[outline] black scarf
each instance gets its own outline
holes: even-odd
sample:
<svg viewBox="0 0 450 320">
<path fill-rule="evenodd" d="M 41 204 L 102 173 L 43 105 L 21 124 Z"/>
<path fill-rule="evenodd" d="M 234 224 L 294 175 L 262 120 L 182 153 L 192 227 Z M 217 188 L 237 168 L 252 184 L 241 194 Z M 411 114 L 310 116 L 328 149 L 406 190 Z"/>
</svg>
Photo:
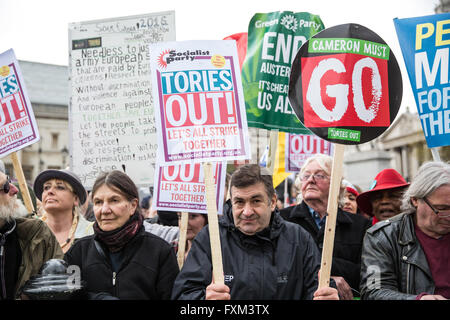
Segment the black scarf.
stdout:
<svg viewBox="0 0 450 320">
<path fill-rule="evenodd" d="M 97 222 L 94 223 L 93 227 L 95 235 L 95 239 L 98 240 L 107 246 L 110 252 L 114 253 L 119 251 L 131 240 L 132 240 L 141 228 L 143 224 L 143 217 L 137 210 L 125 224 L 121 227 L 117 229 L 109 231 L 104 231 L 100 229 Z"/>
</svg>

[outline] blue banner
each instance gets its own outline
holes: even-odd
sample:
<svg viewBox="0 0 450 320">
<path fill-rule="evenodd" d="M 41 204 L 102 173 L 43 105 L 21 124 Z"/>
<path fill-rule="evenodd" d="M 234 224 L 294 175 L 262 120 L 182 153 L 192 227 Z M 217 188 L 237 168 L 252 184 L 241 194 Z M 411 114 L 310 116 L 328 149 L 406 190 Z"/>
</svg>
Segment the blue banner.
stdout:
<svg viewBox="0 0 450 320">
<path fill-rule="evenodd" d="M 450 26 L 450 13 L 439 14 L 420 17 L 401 19 L 394 19 L 394 23 L 415 98 L 417 108 L 425 137 L 429 148 L 450 145 L 450 95 L 449 72 Z"/>
</svg>

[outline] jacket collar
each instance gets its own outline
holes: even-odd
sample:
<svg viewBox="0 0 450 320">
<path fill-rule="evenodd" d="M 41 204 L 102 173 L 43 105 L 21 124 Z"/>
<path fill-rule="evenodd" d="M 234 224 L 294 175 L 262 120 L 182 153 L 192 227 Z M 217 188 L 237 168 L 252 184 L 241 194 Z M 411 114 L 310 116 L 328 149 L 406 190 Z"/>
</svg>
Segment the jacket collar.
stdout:
<svg viewBox="0 0 450 320">
<path fill-rule="evenodd" d="M 404 214 L 401 216 L 397 216 L 402 219 L 401 220 L 400 229 L 398 237 L 398 241 L 400 245 L 407 245 L 411 243 L 415 243 L 416 242 L 416 238 L 414 230 L 414 226 L 413 215 L 411 214 Z"/>
<path fill-rule="evenodd" d="M 16 222 L 15 219 L 10 220 L 12 221 L 7 221 L 3 227 L 1 228 L 4 229 L 2 233 L 0 233 L 0 245 L 3 246 L 6 241 L 6 237 L 15 230 L 16 226 Z"/>
<path fill-rule="evenodd" d="M 19 238 L 19 239 L 25 243 L 27 243 L 32 240 L 36 233 L 41 227 L 41 225 L 45 224 L 45 222 L 39 219 L 19 218 L 15 218 L 15 220 L 17 224 L 17 231 Z"/>
<path fill-rule="evenodd" d="M 280 233 L 281 233 L 282 219 L 277 208 L 271 214 L 271 219 L 268 228 L 270 232 L 268 236 L 269 240 L 273 240 L 279 237 Z M 224 213 L 219 221 L 219 224 L 226 228 L 230 231 L 235 231 L 240 232 L 235 226 L 233 217 L 232 212 L 232 208 L 230 205 Z M 256 236 L 266 238 L 267 228 L 262 231 L 255 234 Z"/>
<path fill-rule="evenodd" d="M 309 208 L 305 201 L 303 201 L 298 205 L 291 211 L 290 216 L 292 218 L 299 218 L 308 219 L 312 216 L 311 215 L 309 211 Z M 343 224 L 351 224 L 352 222 L 351 218 L 342 212 L 345 212 L 340 209 L 339 207 L 338 210 L 336 220 L 337 225 L 338 224 L 342 223 Z"/>
</svg>

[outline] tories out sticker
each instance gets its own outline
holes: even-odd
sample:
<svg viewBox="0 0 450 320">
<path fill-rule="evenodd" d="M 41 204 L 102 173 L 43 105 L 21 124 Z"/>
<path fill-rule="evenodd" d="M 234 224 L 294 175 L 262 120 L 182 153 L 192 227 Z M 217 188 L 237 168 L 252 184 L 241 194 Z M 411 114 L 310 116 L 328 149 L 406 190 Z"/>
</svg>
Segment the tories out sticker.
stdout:
<svg viewBox="0 0 450 320">
<path fill-rule="evenodd" d="M 306 127 L 323 139 L 340 144 L 358 144 L 370 141 L 378 136 L 388 128 L 395 118 L 401 103 L 402 91 L 401 73 L 394 55 L 387 44 L 376 34 L 363 26 L 355 24 L 345 24 L 326 29 L 313 37 L 299 50 L 292 66 L 289 89 L 289 99 L 297 116 Z"/>
<path fill-rule="evenodd" d="M 302 167 L 307 159 L 312 156 L 319 153 L 328 155 L 332 156 L 334 147 L 333 144 L 328 141 L 324 140 L 313 134 L 286 134 L 285 147 L 285 172 L 299 172 Z"/>
<path fill-rule="evenodd" d="M 245 105 L 236 46 L 235 41 L 224 40 L 222 41 L 196 41 L 168 42 L 150 45 L 151 51 L 152 82 L 153 86 L 153 97 L 156 108 L 155 116 L 158 140 L 158 157 L 160 164 L 166 165 L 188 163 L 194 160 L 197 162 L 239 160 L 250 159 L 250 153 Z"/>
<path fill-rule="evenodd" d="M 160 210 L 180 212 L 187 212 L 207 214 L 206 186 L 205 185 L 204 170 L 201 163 L 187 163 L 179 165 L 161 166 L 157 165 L 155 172 L 155 181 L 153 209 Z M 222 214 L 225 188 L 226 162 L 212 162 L 212 168 L 215 193 L 216 206 L 218 214 Z"/>
</svg>

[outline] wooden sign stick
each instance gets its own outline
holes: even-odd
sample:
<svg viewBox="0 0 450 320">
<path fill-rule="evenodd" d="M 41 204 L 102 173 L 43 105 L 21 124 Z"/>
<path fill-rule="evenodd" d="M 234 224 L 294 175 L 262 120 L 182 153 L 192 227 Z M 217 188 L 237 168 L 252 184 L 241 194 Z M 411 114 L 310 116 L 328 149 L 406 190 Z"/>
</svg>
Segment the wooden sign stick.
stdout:
<svg viewBox="0 0 450 320">
<path fill-rule="evenodd" d="M 24 204 L 30 214 L 34 212 L 34 208 L 29 191 L 24 175 L 22 167 L 16 152 L 12 152 L 11 157 L 14 169 L 15 172 L 18 180 L 19 186 Z"/>
<path fill-rule="evenodd" d="M 208 225 L 210 237 L 211 252 L 212 262 L 212 268 L 214 283 L 224 284 L 223 264 L 218 221 L 217 208 L 216 202 L 214 176 L 212 170 L 212 164 L 209 162 L 203 164 L 206 192 L 206 196 L 208 216 Z"/>
<path fill-rule="evenodd" d="M 335 230 L 340 186 L 342 175 L 344 151 L 345 146 L 340 144 L 335 144 L 334 147 L 333 162 L 330 182 L 330 186 L 328 200 L 327 213 L 328 213 L 325 226 L 323 246 L 321 264 L 319 282 L 319 288 L 325 287 L 329 286 L 330 282 L 333 249 L 334 245 Z"/>
<path fill-rule="evenodd" d="M 433 148 L 430 148 L 431 154 L 432 152 L 433 161 L 441 161 L 441 160 L 438 149 L 437 147 Z"/>
<path fill-rule="evenodd" d="M 283 203 L 284 208 L 285 208 L 289 206 L 289 196 L 290 190 L 288 190 L 288 179 L 287 177 L 284 181 L 285 185 L 284 186 L 284 205 Z"/>
<path fill-rule="evenodd" d="M 267 168 L 272 174 L 275 167 L 276 156 L 278 140 L 278 130 L 276 129 L 270 131 L 269 149 L 268 153 L 266 169 Z"/>
<path fill-rule="evenodd" d="M 178 247 L 177 258 L 180 271 L 184 263 L 184 259 L 186 248 L 186 239 L 188 222 L 189 214 L 188 212 L 182 212 L 181 215 L 181 219 L 179 229 L 179 234 Z"/>
</svg>

